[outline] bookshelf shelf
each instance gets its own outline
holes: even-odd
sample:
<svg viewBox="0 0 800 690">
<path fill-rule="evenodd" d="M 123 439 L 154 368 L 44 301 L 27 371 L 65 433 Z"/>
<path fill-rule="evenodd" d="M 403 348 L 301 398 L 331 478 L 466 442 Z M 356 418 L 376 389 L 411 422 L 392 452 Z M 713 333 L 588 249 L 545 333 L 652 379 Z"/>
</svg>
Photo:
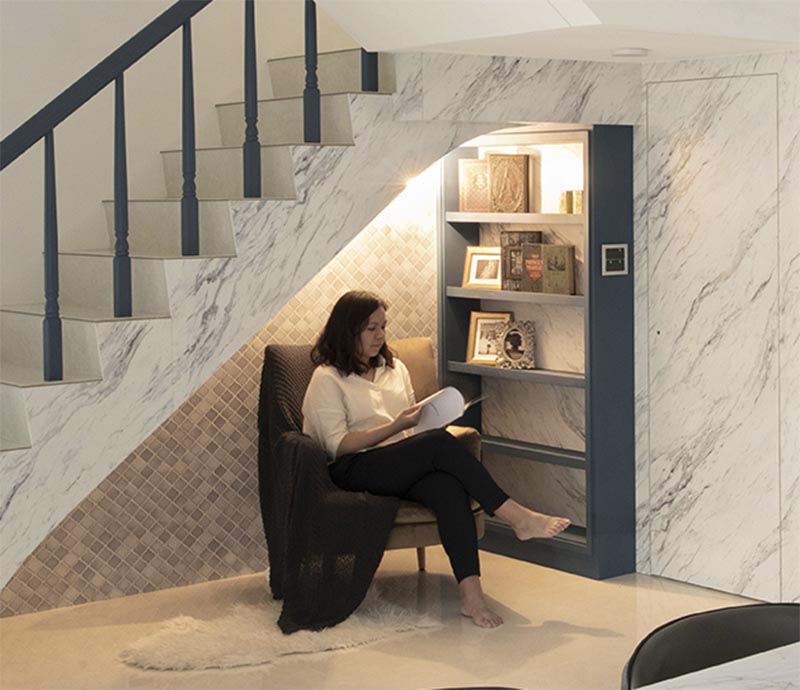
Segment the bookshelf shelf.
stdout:
<svg viewBox="0 0 800 690">
<path fill-rule="evenodd" d="M 498 437 L 483 435 L 480 440 L 483 449 L 523 458 L 532 461 L 584 470 L 586 469 L 585 454 L 577 451 L 547 446 Z"/>
<path fill-rule="evenodd" d="M 579 373 L 538 369 L 509 369 L 479 364 L 472 364 L 456 361 L 448 361 L 448 370 L 454 372 L 528 382 L 577 387 L 585 387 L 585 376 Z"/>
<path fill-rule="evenodd" d="M 529 213 L 472 213 L 451 211 L 446 213 L 445 218 L 449 223 L 491 223 L 514 224 L 583 224 L 585 220 L 585 214 L 551 214 Z"/>
<path fill-rule="evenodd" d="M 447 286 L 446 291 L 447 297 L 459 299 L 475 299 L 522 303 L 541 304 L 576 307 L 583 308 L 586 301 L 582 295 L 572 295 L 550 294 L 501 290 L 493 290 L 457 287 L 458 286 Z"/>
</svg>

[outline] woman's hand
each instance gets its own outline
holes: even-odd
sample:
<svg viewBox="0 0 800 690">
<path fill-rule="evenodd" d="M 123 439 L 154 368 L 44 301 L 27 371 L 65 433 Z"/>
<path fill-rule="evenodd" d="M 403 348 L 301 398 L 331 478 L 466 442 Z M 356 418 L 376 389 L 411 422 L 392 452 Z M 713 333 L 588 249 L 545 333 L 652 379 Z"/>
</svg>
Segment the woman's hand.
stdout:
<svg viewBox="0 0 800 690">
<path fill-rule="evenodd" d="M 421 415 L 422 409 L 420 405 L 415 405 L 401 412 L 395 419 L 394 422 L 398 431 L 400 431 L 414 427 L 419 423 Z"/>
<path fill-rule="evenodd" d="M 416 405 L 403 411 L 392 421 L 369 430 L 349 432 L 342 439 L 336 453 L 337 458 L 343 455 L 358 452 L 376 445 L 396 434 L 415 426 L 419 423 L 421 415 L 421 406 Z"/>
</svg>

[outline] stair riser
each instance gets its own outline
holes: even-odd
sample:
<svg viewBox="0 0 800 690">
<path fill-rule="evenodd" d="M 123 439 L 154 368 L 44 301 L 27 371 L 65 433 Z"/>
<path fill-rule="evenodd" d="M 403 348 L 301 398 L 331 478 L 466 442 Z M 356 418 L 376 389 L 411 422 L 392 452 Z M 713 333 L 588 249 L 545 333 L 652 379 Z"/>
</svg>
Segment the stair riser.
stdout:
<svg viewBox="0 0 800 690">
<path fill-rule="evenodd" d="M 0 450 L 9 450 L 30 447 L 30 439 L 29 426 L 22 393 L 18 388 L 0 384 L 0 408 L 2 412 L 0 416 Z"/>
<path fill-rule="evenodd" d="M 244 197 L 243 186 L 243 153 L 240 147 L 233 149 L 211 149 L 197 152 L 196 194 L 199 199 L 240 199 Z M 280 199 L 295 198 L 295 191 L 290 156 L 288 150 L 274 147 L 261 147 L 262 198 Z M 178 151 L 161 152 L 166 182 L 167 196 L 171 198 L 180 198 L 182 194 L 182 153 Z"/>
<path fill-rule="evenodd" d="M 262 144 L 290 144 L 303 142 L 303 99 L 288 99 L 290 100 L 264 101 L 258 103 L 258 121 L 259 139 Z M 353 140 L 349 106 L 347 95 L 331 95 L 321 97 L 321 130 L 323 143 L 334 144 L 351 144 Z M 223 146 L 241 146 L 244 141 L 245 124 L 243 103 L 233 103 L 216 106 Z"/>
<path fill-rule="evenodd" d="M 168 257 L 181 255 L 181 201 L 169 201 L 134 201 L 129 203 L 129 250 L 132 255 L 138 253 L 160 255 Z M 220 202 L 200 201 L 198 205 L 199 213 L 200 253 L 206 255 L 235 255 L 235 247 L 231 222 L 229 203 L 225 201 Z M 111 248 L 114 246 L 114 203 L 107 200 L 104 204 Z"/>
<path fill-rule="evenodd" d="M 0 375 L 4 381 L 14 380 L 14 374 L 18 371 L 35 372 L 36 376 L 43 377 L 43 355 L 42 316 L 0 313 L 0 350 L 2 354 L 2 371 Z M 101 368 L 94 324 L 76 321 L 62 320 L 63 375 L 65 380 L 101 379 Z"/>
<path fill-rule="evenodd" d="M 113 257 L 95 256 L 78 256 L 61 254 L 59 258 L 60 289 L 59 300 L 64 305 L 82 305 L 108 315 L 113 315 Z M 133 310 L 134 315 L 169 315 L 169 305 L 163 263 L 157 260 L 141 259 L 131 259 Z"/>
<path fill-rule="evenodd" d="M 361 50 L 353 50 L 319 55 L 317 74 L 321 93 L 361 92 Z M 270 60 L 267 64 L 274 97 L 279 98 L 301 96 L 305 87 L 305 58 L 302 56 Z M 395 82 L 392 55 L 381 54 L 378 59 L 379 87 L 382 92 L 395 92 Z"/>
</svg>

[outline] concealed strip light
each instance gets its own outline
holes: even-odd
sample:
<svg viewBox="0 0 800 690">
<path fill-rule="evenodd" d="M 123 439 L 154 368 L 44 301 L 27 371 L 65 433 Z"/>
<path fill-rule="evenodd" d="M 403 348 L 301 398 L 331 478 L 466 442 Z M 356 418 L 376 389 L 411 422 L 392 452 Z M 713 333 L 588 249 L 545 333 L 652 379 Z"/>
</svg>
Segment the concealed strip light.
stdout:
<svg viewBox="0 0 800 690">
<path fill-rule="evenodd" d="M 648 49 L 640 47 L 622 47 L 624 48 L 619 48 L 612 51 L 612 57 L 646 57 L 649 53 Z"/>
</svg>

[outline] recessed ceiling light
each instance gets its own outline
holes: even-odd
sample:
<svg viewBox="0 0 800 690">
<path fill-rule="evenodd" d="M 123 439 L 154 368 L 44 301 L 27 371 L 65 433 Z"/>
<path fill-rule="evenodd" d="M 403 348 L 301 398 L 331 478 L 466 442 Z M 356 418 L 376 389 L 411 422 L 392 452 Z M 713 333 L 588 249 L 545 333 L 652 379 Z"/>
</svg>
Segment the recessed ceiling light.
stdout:
<svg viewBox="0 0 800 690">
<path fill-rule="evenodd" d="M 616 49 L 612 51 L 612 57 L 646 57 L 649 53 L 648 49 L 640 47 L 625 47 Z"/>
</svg>

